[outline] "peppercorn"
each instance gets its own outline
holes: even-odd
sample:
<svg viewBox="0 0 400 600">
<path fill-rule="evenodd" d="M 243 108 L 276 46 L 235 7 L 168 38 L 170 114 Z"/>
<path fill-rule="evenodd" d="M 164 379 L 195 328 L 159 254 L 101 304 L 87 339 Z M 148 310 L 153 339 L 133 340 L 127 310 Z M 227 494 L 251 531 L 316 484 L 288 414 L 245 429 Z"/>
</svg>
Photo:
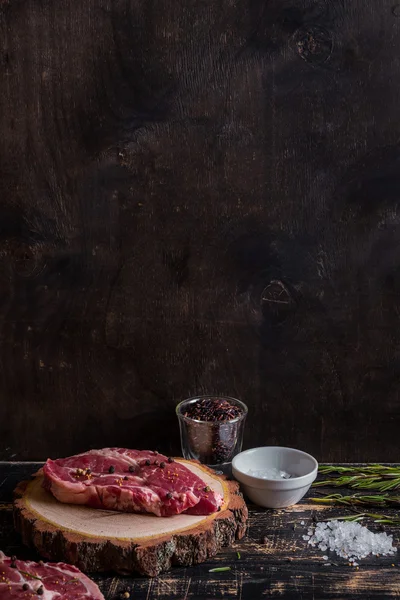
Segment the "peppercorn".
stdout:
<svg viewBox="0 0 400 600">
<path fill-rule="evenodd" d="M 221 510 L 221 506 L 218 506 L 218 507 L 217 511 L 220 512 Z"/>
<path fill-rule="evenodd" d="M 128 476 L 124 476 L 124 480 L 128 480 Z"/>
<path fill-rule="evenodd" d="M 25 591 L 29 589 L 29 585 L 26 583 L 24 583 L 22 587 L 23 590 Z"/>
<path fill-rule="evenodd" d="M 129 465 L 129 472 L 134 473 L 135 471 L 135 467 L 131 465 L 130 467 Z"/>
<path fill-rule="evenodd" d="M 242 415 L 243 411 L 240 407 L 232 404 L 227 400 L 223 400 L 216 398 L 206 398 L 190 405 L 184 415 L 189 418 L 202 421 L 230 421 L 237 418 Z"/>
<path fill-rule="evenodd" d="M 159 461 L 157 460 L 155 460 L 154 463 L 155 466 L 158 466 L 159 465 Z"/>
<path fill-rule="evenodd" d="M 37 594 L 39 595 L 43 595 L 44 591 L 44 590 L 43 586 L 40 586 L 37 590 Z"/>
<path fill-rule="evenodd" d="M 166 495 L 167 499 L 171 499 L 173 496 L 174 495 L 170 492 L 169 491 Z"/>
<path fill-rule="evenodd" d="M 111 465 L 109 468 L 109 473 L 111 474 L 115 472 L 115 467 Z"/>
<path fill-rule="evenodd" d="M 10 567 L 16 569 L 17 567 L 16 563 L 13 561 L 10 563 Z"/>
<path fill-rule="evenodd" d="M 204 492 L 210 492 L 210 488 L 211 487 L 207 486 L 204 488 Z"/>
<path fill-rule="evenodd" d="M 161 462 L 160 464 L 160 468 L 164 469 L 165 467 L 165 462 Z"/>
<path fill-rule="evenodd" d="M 145 462 L 146 467 L 147 466 L 151 466 L 149 465 L 151 464 L 149 459 L 148 458 Z"/>
<path fill-rule="evenodd" d="M 170 457 L 168 459 L 168 463 L 173 463 L 174 462 L 174 458 Z"/>
<path fill-rule="evenodd" d="M 90 472 L 92 472 L 90 468 L 88 468 L 87 467 L 86 472 L 88 475 L 92 473 Z"/>
</svg>

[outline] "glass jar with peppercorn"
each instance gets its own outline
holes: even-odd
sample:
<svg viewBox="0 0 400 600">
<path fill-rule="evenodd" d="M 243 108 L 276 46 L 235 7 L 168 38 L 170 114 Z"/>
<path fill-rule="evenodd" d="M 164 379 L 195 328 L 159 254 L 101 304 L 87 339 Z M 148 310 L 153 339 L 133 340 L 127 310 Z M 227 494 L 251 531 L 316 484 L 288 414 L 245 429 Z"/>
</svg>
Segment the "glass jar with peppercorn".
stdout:
<svg viewBox="0 0 400 600">
<path fill-rule="evenodd" d="M 179 403 L 176 408 L 180 429 L 182 451 L 184 458 L 197 460 L 210 467 L 229 474 L 232 458 L 241 451 L 242 446 L 244 425 L 248 410 L 246 405 L 239 400 L 229 397 L 213 396 L 200 396 L 187 399 Z"/>
</svg>

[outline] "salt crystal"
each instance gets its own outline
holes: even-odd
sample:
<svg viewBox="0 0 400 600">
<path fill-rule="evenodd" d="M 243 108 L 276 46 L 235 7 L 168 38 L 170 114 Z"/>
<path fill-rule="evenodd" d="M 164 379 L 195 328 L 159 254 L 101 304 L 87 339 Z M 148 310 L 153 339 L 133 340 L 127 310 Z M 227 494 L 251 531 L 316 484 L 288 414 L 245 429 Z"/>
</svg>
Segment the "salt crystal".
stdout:
<svg viewBox="0 0 400 600">
<path fill-rule="evenodd" d="M 285 471 L 272 467 L 268 468 L 255 470 L 251 469 L 247 471 L 247 474 L 256 477 L 263 479 L 273 479 L 271 480 L 287 479 L 291 478 L 291 475 Z"/>
<path fill-rule="evenodd" d="M 301 525 L 305 525 L 305 522 L 303 521 L 300 522 Z"/>
<path fill-rule="evenodd" d="M 393 535 L 388 535 L 384 532 L 375 533 L 371 531 L 366 527 L 357 522 L 353 522 L 334 520 L 336 521 L 317 523 L 311 536 L 308 540 L 308 544 L 312 546 L 316 546 L 322 551 L 329 549 L 345 559 L 354 566 L 358 566 L 356 560 L 364 558 L 370 554 L 386 556 L 396 554 L 397 548 L 393 546 Z M 328 561 L 328 557 L 324 554 L 323 559 Z M 303 536 L 304 539 L 309 536 Z"/>
</svg>

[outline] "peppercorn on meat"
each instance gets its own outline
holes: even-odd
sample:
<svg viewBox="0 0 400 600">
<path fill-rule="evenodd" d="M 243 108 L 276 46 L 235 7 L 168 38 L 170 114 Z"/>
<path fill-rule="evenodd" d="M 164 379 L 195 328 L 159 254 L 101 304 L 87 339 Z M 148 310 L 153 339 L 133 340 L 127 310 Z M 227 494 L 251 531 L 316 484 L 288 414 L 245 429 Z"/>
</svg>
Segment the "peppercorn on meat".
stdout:
<svg viewBox="0 0 400 600">
<path fill-rule="evenodd" d="M 153 451 L 142 451 L 119 448 L 107 448 L 99 450 L 93 450 L 67 458 L 54 460 L 48 459 L 43 469 L 44 475 L 44 485 L 60 502 L 87 505 L 91 507 L 125 512 L 150 513 L 163 517 L 180 514 L 207 515 L 220 510 L 223 498 L 212 490 L 196 475 L 182 463 Z"/>
<path fill-rule="evenodd" d="M 95 583 L 80 571 L 77 567 L 63 563 L 48 563 L 18 560 L 15 556 L 9 557 L 0 551 L 0 600 L 25 599 L 36 598 L 46 600 L 104 600 L 104 597 Z"/>
</svg>

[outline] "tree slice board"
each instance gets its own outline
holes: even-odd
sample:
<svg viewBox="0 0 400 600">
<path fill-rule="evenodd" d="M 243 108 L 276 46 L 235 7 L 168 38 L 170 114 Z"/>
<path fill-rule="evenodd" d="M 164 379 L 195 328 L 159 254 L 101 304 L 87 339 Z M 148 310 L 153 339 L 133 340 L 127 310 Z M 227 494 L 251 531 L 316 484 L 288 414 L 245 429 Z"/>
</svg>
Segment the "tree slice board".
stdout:
<svg viewBox="0 0 400 600">
<path fill-rule="evenodd" d="M 43 557 L 73 564 L 85 572 L 104 571 L 115 571 L 122 574 L 136 572 L 149 576 L 155 576 L 174 565 L 186 566 L 203 562 L 217 553 L 221 547 L 228 546 L 245 535 L 248 512 L 237 482 L 229 480 L 197 462 L 177 459 L 204 480 L 206 484 L 223 496 L 224 501 L 220 511 L 208 516 L 179 515 L 171 517 L 159 517 L 152 515 L 125 513 L 91 508 L 84 506 L 60 503 L 53 495 L 42 487 L 43 474 L 41 469 L 30 480 L 21 482 L 15 490 L 14 511 L 14 523 L 25 544 L 34 546 Z"/>
</svg>

